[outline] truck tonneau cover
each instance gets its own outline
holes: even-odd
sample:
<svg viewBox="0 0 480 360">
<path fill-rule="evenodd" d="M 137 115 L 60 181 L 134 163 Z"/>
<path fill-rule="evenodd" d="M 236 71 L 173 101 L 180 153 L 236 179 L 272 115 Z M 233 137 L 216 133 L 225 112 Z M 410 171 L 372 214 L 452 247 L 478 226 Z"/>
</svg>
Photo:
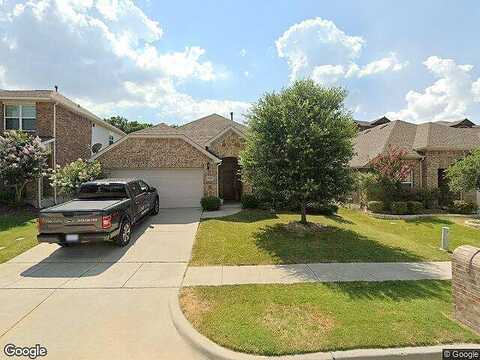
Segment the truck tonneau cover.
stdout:
<svg viewBox="0 0 480 360">
<path fill-rule="evenodd" d="M 73 212 L 80 211 L 78 212 L 91 211 L 99 211 L 104 210 L 120 203 L 130 199 L 123 199 L 101 200 L 83 200 L 77 199 L 42 210 L 41 213 L 63 212 L 67 212 L 71 211 Z"/>
</svg>

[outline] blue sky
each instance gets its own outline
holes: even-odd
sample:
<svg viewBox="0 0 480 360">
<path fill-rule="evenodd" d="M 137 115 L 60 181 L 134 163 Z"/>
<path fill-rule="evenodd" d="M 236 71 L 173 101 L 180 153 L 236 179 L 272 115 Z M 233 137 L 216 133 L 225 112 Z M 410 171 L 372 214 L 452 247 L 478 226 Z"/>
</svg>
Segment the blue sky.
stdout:
<svg viewBox="0 0 480 360">
<path fill-rule="evenodd" d="M 347 105 L 357 119 L 371 120 L 385 115 L 413 122 L 467 118 L 480 121 L 480 52 L 478 48 L 480 9 L 478 1 L 300 1 L 174 1 L 45 0 L 20 2 L 0 0 L 0 88 L 51 88 L 57 83 L 63 93 L 101 116 L 122 115 L 134 120 L 153 122 L 183 123 L 213 112 L 224 114 L 234 111 L 239 121 L 253 102 L 266 91 L 278 90 L 296 79 L 310 77 L 323 86 L 343 86 L 349 90 Z"/>
</svg>

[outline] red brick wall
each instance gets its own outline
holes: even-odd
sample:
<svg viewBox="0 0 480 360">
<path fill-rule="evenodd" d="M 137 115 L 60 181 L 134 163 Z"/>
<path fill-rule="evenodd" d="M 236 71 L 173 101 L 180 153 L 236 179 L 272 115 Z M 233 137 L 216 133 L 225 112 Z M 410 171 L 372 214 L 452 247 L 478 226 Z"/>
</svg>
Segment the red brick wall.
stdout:
<svg viewBox="0 0 480 360">
<path fill-rule="evenodd" d="M 41 137 L 53 137 L 54 133 L 53 129 L 54 107 L 54 103 L 44 102 L 37 102 L 36 105 L 37 135 Z"/>
<path fill-rule="evenodd" d="M 471 328 L 477 332 L 480 332 L 480 249 L 467 245 L 458 247 L 453 253 L 452 268 L 452 281 L 454 305 L 454 315 L 457 320 Z"/>
<path fill-rule="evenodd" d="M 91 139 L 92 127 L 91 122 L 87 118 L 77 114 L 57 104 L 56 111 L 56 164 L 62 166 L 79 158 L 87 159 L 91 157 Z"/>
</svg>

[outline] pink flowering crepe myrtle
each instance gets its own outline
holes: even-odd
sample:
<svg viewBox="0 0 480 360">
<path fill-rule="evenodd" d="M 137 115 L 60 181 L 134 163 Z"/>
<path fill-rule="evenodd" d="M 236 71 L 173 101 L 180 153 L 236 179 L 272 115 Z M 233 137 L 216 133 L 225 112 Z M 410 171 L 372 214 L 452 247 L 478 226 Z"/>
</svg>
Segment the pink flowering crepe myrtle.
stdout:
<svg viewBox="0 0 480 360">
<path fill-rule="evenodd" d="M 0 137 L 0 180 L 3 184 L 15 187 L 15 200 L 17 203 L 21 201 L 25 186 L 30 182 L 48 174 L 48 167 L 47 160 L 49 152 L 42 146 L 40 138 L 32 136 L 22 131 L 5 131 Z"/>
<path fill-rule="evenodd" d="M 402 148 L 393 145 L 389 145 L 387 151 L 378 155 L 370 161 L 370 165 L 378 172 L 380 176 L 391 181 L 396 182 L 401 182 L 406 180 L 411 172 L 412 166 L 405 159 L 408 151 Z"/>
</svg>

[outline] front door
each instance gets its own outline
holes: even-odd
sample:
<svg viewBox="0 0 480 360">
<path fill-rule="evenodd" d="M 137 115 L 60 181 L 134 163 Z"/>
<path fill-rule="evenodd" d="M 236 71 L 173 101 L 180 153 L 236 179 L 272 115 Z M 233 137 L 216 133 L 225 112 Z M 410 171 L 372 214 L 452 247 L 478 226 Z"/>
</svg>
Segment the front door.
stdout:
<svg viewBox="0 0 480 360">
<path fill-rule="evenodd" d="M 242 185 L 240 177 L 240 168 L 238 163 L 238 159 L 232 157 L 230 158 L 223 158 L 222 163 L 219 168 L 219 183 L 220 197 L 227 201 L 239 201 L 241 196 L 242 190 Z"/>
</svg>

